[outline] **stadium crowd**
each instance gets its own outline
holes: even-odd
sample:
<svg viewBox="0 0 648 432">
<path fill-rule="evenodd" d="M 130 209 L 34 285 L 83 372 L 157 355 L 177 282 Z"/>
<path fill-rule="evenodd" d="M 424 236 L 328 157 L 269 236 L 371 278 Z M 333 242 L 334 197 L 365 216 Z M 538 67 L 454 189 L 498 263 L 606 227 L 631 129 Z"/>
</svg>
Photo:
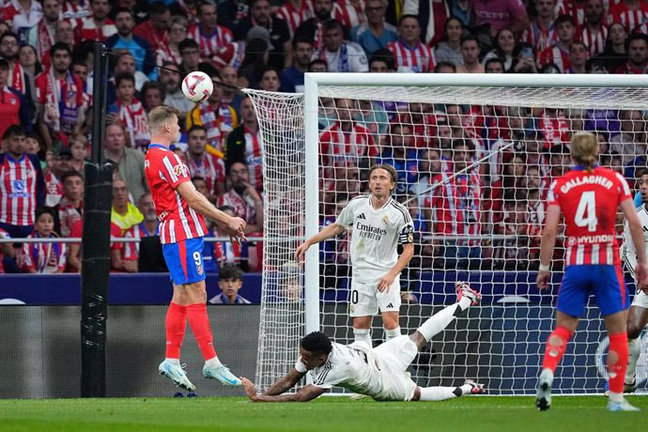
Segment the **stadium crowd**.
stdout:
<svg viewBox="0 0 648 432">
<path fill-rule="evenodd" d="M 83 167 L 91 149 L 93 41 L 101 41 L 112 48 L 104 152 L 114 169 L 112 223 L 113 237 L 140 238 L 141 242 L 111 244 L 111 266 L 114 272 L 165 271 L 158 243 L 145 241 L 156 236 L 157 220 L 143 172 L 145 151 L 150 139 L 146 113 L 163 103 L 180 110 L 183 137 L 174 150 L 187 164 L 197 189 L 225 211 L 246 219 L 248 242 L 236 245 L 224 240 L 205 245 L 205 271 L 215 271 L 224 263 L 238 264 L 246 271 L 260 271 L 263 229 L 262 139 L 252 101 L 235 87 L 290 92 L 302 92 L 305 72 L 524 73 L 645 73 L 648 66 L 648 1 L 638 0 L 434 0 L 223 0 L 219 1 L 171 0 L 8 0 L 0 9 L 0 138 L 0 236 L 14 238 L 80 237 L 83 229 Z M 407 202 L 417 230 L 417 261 L 410 266 L 531 268 L 537 258 L 545 195 L 551 180 L 570 166 L 568 144 L 573 131 L 594 130 L 601 141 L 601 164 L 614 167 L 632 180 L 637 167 L 646 166 L 646 117 L 641 111 L 579 110 L 360 101 L 321 99 L 320 121 L 322 225 L 330 222 L 349 199 L 366 190 L 366 172 L 371 163 L 389 163 L 398 169 L 397 199 Z M 79 243 L 0 243 L 0 272 L 79 272 L 81 268 Z M 194 105 L 179 90 L 185 73 L 201 69 L 217 84 L 209 100 Z M 337 276 L 348 271 L 348 238 L 343 237 L 323 243 L 321 253 L 326 275 Z M 461 170 L 510 142 L 513 146 L 466 172 Z M 208 236 L 220 237 L 213 225 Z"/>
</svg>

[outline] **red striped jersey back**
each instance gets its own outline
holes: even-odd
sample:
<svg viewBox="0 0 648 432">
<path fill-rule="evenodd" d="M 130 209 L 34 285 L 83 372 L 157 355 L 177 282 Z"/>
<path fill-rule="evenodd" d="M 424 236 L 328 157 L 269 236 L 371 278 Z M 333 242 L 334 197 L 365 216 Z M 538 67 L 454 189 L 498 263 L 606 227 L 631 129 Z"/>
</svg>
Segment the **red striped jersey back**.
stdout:
<svg viewBox="0 0 648 432">
<path fill-rule="evenodd" d="M 26 226 L 34 224 L 34 220 L 37 203 L 38 172 L 40 167 L 36 167 L 35 162 L 27 154 L 23 154 L 19 159 L 15 159 L 6 153 L 0 156 L 0 222 L 12 225 Z"/>
<path fill-rule="evenodd" d="M 182 162 L 178 156 L 160 144 L 150 144 L 145 159 L 145 174 L 153 199 L 158 217 L 160 238 L 162 244 L 179 242 L 186 239 L 197 238 L 205 236 L 207 231 L 203 216 L 192 209 L 176 190 L 180 184 L 191 181 L 188 168 Z"/>
<path fill-rule="evenodd" d="M 558 205 L 565 217 L 566 237 L 565 265 L 615 265 L 620 263 L 615 224 L 617 210 L 621 202 L 627 199 L 632 199 L 630 188 L 621 174 L 606 168 L 597 167 L 591 171 L 587 171 L 580 167 L 576 167 L 551 183 L 547 197 L 548 206 Z"/>
</svg>

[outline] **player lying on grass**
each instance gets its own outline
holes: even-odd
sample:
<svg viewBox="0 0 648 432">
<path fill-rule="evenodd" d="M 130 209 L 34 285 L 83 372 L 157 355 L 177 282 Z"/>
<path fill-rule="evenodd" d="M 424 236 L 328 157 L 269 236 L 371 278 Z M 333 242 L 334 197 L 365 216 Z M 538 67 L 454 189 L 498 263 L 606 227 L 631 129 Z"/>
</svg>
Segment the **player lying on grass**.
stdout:
<svg viewBox="0 0 648 432">
<path fill-rule="evenodd" d="M 310 333 L 301 340 L 299 351 L 300 356 L 293 370 L 275 383 L 263 394 L 258 394 L 254 384 L 246 378 L 240 378 L 249 398 L 256 402 L 304 402 L 312 400 L 334 386 L 342 387 L 359 394 L 367 395 L 379 401 L 439 401 L 467 395 L 485 393 L 484 386 L 471 380 L 466 380 L 463 385 L 455 387 L 418 387 L 406 370 L 417 354 L 432 337 L 442 331 L 459 315 L 480 302 L 481 295 L 464 282 L 457 282 L 458 302 L 445 308 L 425 321 L 416 331 L 408 336 L 402 335 L 389 340 L 374 349 L 363 341 L 354 342 L 350 345 L 344 345 L 331 342 L 327 336 L 320 332 Z M 297 384 L 310 371 L 312 382 L 293 394 L 283 394 Z"/>
</svg>

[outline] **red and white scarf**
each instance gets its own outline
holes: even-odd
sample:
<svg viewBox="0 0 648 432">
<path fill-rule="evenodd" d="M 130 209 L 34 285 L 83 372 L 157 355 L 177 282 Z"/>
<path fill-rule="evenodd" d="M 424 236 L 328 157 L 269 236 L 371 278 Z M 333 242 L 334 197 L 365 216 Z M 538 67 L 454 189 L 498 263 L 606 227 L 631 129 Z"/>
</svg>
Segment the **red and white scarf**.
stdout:
<svg viewBox="0 0 648 432">
<path fill-rule="evenodd" d="M 233 119 L 227 106 L 217 105 L 217 109 L 216 111 L 209 101 L 204 101 L 199 104 L 200 113 L 200 117 L 202 124 L 207 130 L 207 140 L 209 144 L 217 150 L 221 152 L 223 151 L 223 141 L 226 135 L 222 132 L 227 132 L 231 131 L 231 125 L 233 125 Z"/>
<path fill-rule="evenodd" d="M 116 105 L 118 110 L 119 116 L 126 126 L 126 129 L 130 136 L 131 144 L 134 148 L 139 148 L 144 151 L 146 150 L 150 136 L 148 125 L 147 117 L 141 102 L 134 97 L 132 103 L 129 105 L 122 105 L 120 101 L 116 101 Z"/>
<path fill-rule="evenodd" d="M 78 88 L 71 72 L 66 72 L 66 77 L 63 83 L 55 77 L 53 68 L 51 68 L 47 76 L 46 109 L 45 120 L 52 129 L 56 132 L 62 131 L 68 134 L 72 133 L 74 128 L 77 124 L 79 107 L 78 100 L 78 94 L 84 90 Z"/>
<path fill-rule="evenodd" d="M 25 86 L 24 77 L 24 71 L 18 60 L 14 60 L 13 68 L 9 68 L 8 86 L 24 94 L 26 90 Z"/>
<path fill-rule="evenodd" d="M 46 23 L 44 18 L 39 21 L 37 28 L 37 47 L 36 47 L 39 60 L 42 60 L 44 56 L 50 49 L 54 42 L 54 33 Z"/>
</svg>

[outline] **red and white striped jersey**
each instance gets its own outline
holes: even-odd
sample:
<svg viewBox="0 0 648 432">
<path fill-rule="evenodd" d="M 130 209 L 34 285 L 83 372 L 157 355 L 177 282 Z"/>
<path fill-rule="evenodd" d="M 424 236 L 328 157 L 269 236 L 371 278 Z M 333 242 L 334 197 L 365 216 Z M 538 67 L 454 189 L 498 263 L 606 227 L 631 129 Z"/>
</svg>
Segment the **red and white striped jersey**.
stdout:
<svg viewBox="0 0 648 432">
<path fill-rule="evenodd" d="M 539 124 L 538 126 L 543 133 L 544 139 L 544 147 L 547 149 L 556 145 L 568 144 L 570 140 L 570 133 L 569 126 L 564 116 L 561 112 L 557 112 L 555 115 L 549 113 L 544 109 L 540 115 Z"/>
<path fill-rule="evenodd" d="M 176 190 L 180 184 L 191 181 L 188 168 L 184 165 L 177 155 L 162 145 L 153 143 L 149 145 L 145 160 L 145 175 L 151 192 L 159 222 L 160 239 L 162 244 L 175 243 L 188 239 L 203 237 L 207 231 L 203 216 L 192 209 Z"/>
<path fill-rule="evenodd" d="M 98 26 L 91 15 L 80 20 L 75 28 L 75 40 L 78 44 L 83 41 L 90 40 L 100 42 L 104 42 L 109 37 L 117 33 L 117 29 L 113 21 L 107 18 L 102 26 Z"/>
<path fill-rule="evenodd" d="M 295 30 L 305 21 L 314 16 L 312 4 L 310 0 L 301 0 L 299 9 L 295 8 L 292 1 L 286 1 L 276 12 L 276 16 L 286 21 L 290 31 L 291 39 L 294 34 Z"/>
<path fill-rule="evenodd" d="M 352 0 L 338 0 L 334 4 L 332 12 L 332 18 L 336 20 L 349 30 L 356 26 L 366 23 L 365 6 L 365 0 L 356 0 L 354 5 Z"/>
<path fill-rule="evenodd" d="M 63 186 L 61 181 L 52 171 L 48 171 L 44 176 L 45 186 L 45 206 L 52 207 L 56 206 L 62 198 L 63 194 Z"/>
<path fill-rule="evenodd" d="M 22 248 L 17 257 L 18 265 L 21 270 L 26 272 L 34 269 L 36 273 L 41 273 L 50 274 L 64 272 L 66 265 L 66 256 L 67 248 L 64 243 L 23 243 Z M 37 231 L 26 238 L 41 238 Z M 57 238 L 56 234 L 50 234 L 49 238 Z"/>
<path fill-rule="evenodd" d="M 435 233 L 461 235 L 479 235 L 481 231 L 481 219 L 482 185 L 478 171 L 474 170 L 467 174 L 457 176 L 451 180 L 447 180 L 452 173 L 442 169 L 442 172 L 430 180 L 431 185 L 443 182 L 432 194 L 425 198 L 424 203 L 425 208 L 430 208 L 432 212 L 432 218 Z M 479 240 L 459 242 L 461 244 L 478 244 Z"/>
<path fill-rule="evenodd" d="M 61 237 L 71 237 L 71 228 L 77 221 L 82 219 L 83 203 L 80 202 L 78 206 L 71 202 L 63 195 L 58 205 L 58 212 L 60 224 Z"/>
<path fill-rule="evenodd" d="M 547 194 L 547 206 L 559 206 L 564 215 L 566 228 L 565 265 L 615 265 L 620 263 L 620 259 L 615 224 L 617 210 L 621 202 L 632 198 L 632 194 L 626 181 L 622 175 L 610 169 L 598 167 L 591 171 L 587 171 L 581 167 L 575 167 L 552 183 Z"/>
<path fill-rule="evenodd" d="M 410 47 L 404 43 L 402 39 L 397 40 L 399 41 L 391 42 L 387 47 L 392 53 L 394 57 L 395 65 L 397 69 L 401 68 L 410 70 L 418 73 L 433 72 L 435 67 L 435 60 L 433 50 L 419 41 L 414 47 Z"/>
<path fill-rule="evenodd" d="M 259 129 L 253 132 L 248 127 L 244 125 L 243 128 L 245 143 L 245 159 L 248 167 L 250 182 L 259 190 L 263 190 L 263 176 L 262 172 L 263 162 L 263 144 Z"/>
<path fill-rule="evenodd" d="M 641 25 L 648 20 L 648 1 L 645 0 L 640 2 L 639 8 L 635 10 L 633 9 L 629 9 L 625 2 L 612 6 L 609 12 L 607 19 L 608 25 L 614 23 L 621 23 L 626 29 L 629 32 Z"/>
<path fill-rule="evenodd" d="M 81 0 L 79 4 L 75 5 L 68 1 L 64 2 L 62 6 L 61 18 L 64 19 L 70 20 L 73 22 L 73 26 L 75 25 L 75 21 L 91 16 L 91 11 L 90 11 L 88 2 Z"/>
<path fill-rule="evenodd" d="M 552 63 L 556 64 L 562 73 L 566 73 L 571 66 L 568 50 L 564 50 L 556 44 L 545 49 L 539 53 L 538 58 L 539 63 L 542 67 L 548 64 Z"/>
<path fill-rule="evenodd" d="M 189 28 L 188 37 L 189 37 L 199 43 L 200 54 L 201 58 L 210 59 L 221 56 L 222 48 L 233 41 L 233 34 L 228 28 L 221 26 L 217 26 L 215 31 L 209 35 L 204 34 L 199 25 L 194 25 Z"/>
<path fill-rule="evenodd" d="M 556 16 L 565 14 L 569 15 L 573 17 L 577 26 L 582 25 L 585 21 L 585 0 L 577 4 L 572 0 L 559 0 L 556 6 L 557 12 Z"/>
<path fill-rule="evenodd" d="M 225 183 L 225 167 L 223 159 L 205 152 L 198 161 L 190 156 L 188 152 L 185 158 L 185 162 L 189 170 L 190 177 L 196 177 L 196 176 L 204 178 L 210 194 L 214 194 L 216 182 Z"/>
<path fill-rule="evenodd" d="M 363 157 L 368 156 L 373 157 L 377 156 L 377 150 L 372 133 L 369 129 L 358 123 L 354 123 L 349 131 L 342 130 L 340 122 L 336 122 L 330 127 L 322 132 L 319 137 L 321 161 L 323 167 L 342 167 L 356 164 Z"/>
<path fill-rule="evenodd" d="M 0 154 L 0 222 L 12 225 L 25 226 L 34 224 L 35 210 L 44 198 L 43 175 L 36 156 L 23 154 L 19 159 L 15 159 L 7 153 Z"/>
<path fill-rule="evenodd" d="M 541 27 L 538 21 L 534 20 L 524 31 L 520 40 L 524 41 L 533 46 L 537 53 L 555 44 L 558 41 L 555 23 L 552 23 L 550 27 L 545 29 Z"/>
<path fill-rule="evenodd" d="M 228 206 L 232 208 L 237 216 L 245 220 L 247 224 L 256 224 L 256 215 L 257 215 L 253 200 L 248 195 L 242 196 L 232 189 L 218 198 L 218 206 Z"/>
<path fill-rule="evenodd" d="M 604 51 L 608 33 L 608 29 L 606 26 L 602 26 L 600 30 L 594 32 L 584 25 L 577 27 L 575 35 L 575 40 L 583 42 L 588 49 L 592 57 L 602 53 Z"/>
</svg>

